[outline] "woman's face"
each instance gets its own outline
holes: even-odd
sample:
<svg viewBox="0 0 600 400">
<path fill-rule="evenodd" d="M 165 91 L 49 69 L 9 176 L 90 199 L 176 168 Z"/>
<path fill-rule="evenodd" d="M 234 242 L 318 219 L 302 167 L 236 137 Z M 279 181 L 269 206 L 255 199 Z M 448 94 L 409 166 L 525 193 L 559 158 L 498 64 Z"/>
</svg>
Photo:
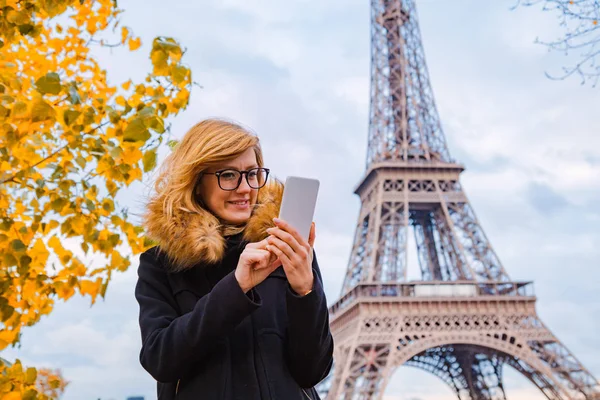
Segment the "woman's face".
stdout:
<svg viewBox="0 0 600 400">
<path fill-rule="evenodd" d="M 217 176 L 209 174 L 202 176 L 199 187 L 199 194 L 205 206 L 214 214 L 221 219 L 232 224 L 241 224 L 246 222 L 250 218 L 254 204 L 256 204 L 258 189 L 252 189 L 248 184 L 245 173 L 238 188 L 234 190 L 228 191 L 221 189 L 219 185 Z M 245 171 L 258 166 L 254 149 L 250 148 L 233 160 L 209 169 L 205 172 L 212 173 L 226 169 L 234 169 L 240 171 Z"/>
</svg>

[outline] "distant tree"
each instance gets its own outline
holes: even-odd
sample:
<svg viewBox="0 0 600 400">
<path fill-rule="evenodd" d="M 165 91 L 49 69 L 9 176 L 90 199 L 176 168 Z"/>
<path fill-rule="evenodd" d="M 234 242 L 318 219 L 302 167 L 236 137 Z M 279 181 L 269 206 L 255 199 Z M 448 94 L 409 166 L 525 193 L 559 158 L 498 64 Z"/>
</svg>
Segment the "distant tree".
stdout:
<svg viewBox="0 0 600 400">
<path fill-rule="evenodd" d="M 180 62 L 184 51 L 174 39 L 163 37 L 154 38 L 150 55 L 152 71 L 140 82 L 109 83 L 106 72 L 91 52 L 92 46 L 123 46 L 130 51 L 138 49 L 142 43 L 128 28 L 119 26 L 121 11 L 114 0 L 0 0 L 0 351 L 19 342 L 23 328 L 37 323 L 41 316 L 51 312 L 57 299 L 68 301 L 76 292 L 90 297 L 92 303 L 105 293 L 113 271 L 125 271 L 131 263 L 116 246 L 124 245 L 135 255 L 151 245 L 141 235 L 142 230 L 114 200 L 117 193 L 155 167 L 157 147 L 165 140 L 165 119 L 187 107 L 192 83 L 190 70 Z M 0 359 L 0 398 L 4 400 L 56 398 L 61 394 L 66 384 L 59 372 L 23 367 L 19 360 L 10 363 Z M 93 270 L 78 253 L 92 257 L 101 264 Z"/>
<path fill-rule="evenodd" d="M 600 77 L 600 0 L 519 0 L 517 5 L 527 6 L 542 5 L 542 10 L 556 14 L 560 26 L 563 30 L 563 34 L 555 40 L 551 41 L 535 40 L 546 46 L 551 50 L 563 52 L 566 54 L 575 53 L 577 61 L 571 65 L 563 68 L 563 72 L 557 75 L 545 74 L 552 79 L 564 79 L 573 75 L 579 75 L 583 83 L 590 82 L 595 87 Z"/>
</svg>

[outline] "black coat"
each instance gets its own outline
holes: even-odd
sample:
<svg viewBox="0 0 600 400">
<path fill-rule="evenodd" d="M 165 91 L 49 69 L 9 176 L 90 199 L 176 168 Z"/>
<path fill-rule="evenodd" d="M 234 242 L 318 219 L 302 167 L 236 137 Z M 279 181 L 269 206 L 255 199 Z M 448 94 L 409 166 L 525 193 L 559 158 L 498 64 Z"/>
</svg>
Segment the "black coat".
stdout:
<svg viewBox="0 0 600 400">
<path fill-rule="evenodd" d="M 315 400 L 319 398 L 313 387 L 328 375 L 332 365 L 333 341 L 330 331 L 327 306 L 319 267 L 315 256 L 312 266 L 315 279 L 313 291 L 301 298 L 292 291 L 281 266 L 255 288 L 244 294 L 234 276 L 234 271 L 245 244 L 238 235 L 228 239 L 224 258 L 218 265 L 201 265 L 176 273 L 170 272 L 169 259 L 155 247 L 141 254 L 135 295 L 140 306 L 139 322 L 142 336 L 141 365 L 158 381 L 158 400 L 237 399 Z"/>
</svg>

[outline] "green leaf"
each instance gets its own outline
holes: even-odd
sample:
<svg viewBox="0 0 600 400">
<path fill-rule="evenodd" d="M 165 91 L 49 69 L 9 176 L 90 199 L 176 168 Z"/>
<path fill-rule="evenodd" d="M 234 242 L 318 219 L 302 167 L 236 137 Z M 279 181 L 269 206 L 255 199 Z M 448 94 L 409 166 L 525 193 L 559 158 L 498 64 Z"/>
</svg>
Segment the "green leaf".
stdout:
<svg viewBox="0 0 600 400">
<path fill-rule="evenodd" d="M 185 67 L 180 65 L 176 65 L 172 67 L 172 73 L 173 81 L 177 84 L 178 84 L 184 81 L 187 76 L 189 70 Z"/>
<path fill-rule="evenodd" d="M 151 129 L 158 133 L 164 133 L 165 131 L 164 123 L 162 118 L 158 117 L 154 117 L 150 119 L 148 124 Z"/>
<path fill-rule="evenodd" d="M 135 117 L 127 126 L 124 132 L 123 137 L 124 142 L 146 142 L 151 136 L 151 135 L 146 126 L 142 117 Z"/>
<path fill-rule="evenodd" d="M 24 255 L 20 257 L 19 262 L 21 266 L 21 267 L 28 268 L 30 265 L 32 261 L 32 259 L 31 257 L 27 255 Z"/>
<path fill-rule="evenodd" d="M 2 316 L 2 321 L 5 321 L 13 315 L 15 309 L 11 306 L 7 304 L 6 305 L 2 305 L 0 308 L 0 313 Z"/>
<path fill-rule="evenodd" d="M 25 245 L 21 240 L 17 239 L 16 239 L 11 242 L 12 249 L 16 251 L 16 252 L 20 252 L 26 250 L 26 246 Z"/>
<path fill-rule="evenodd" d="M 47 103 L 42 100 L 38 100 L 33 103 L 31 112 L 32 116 L 32 122 L 40 122 L 48 120 L 54 119 L 56 114 L 54 108 Z"/>
<path fill-rule="evenodd" d="M 154 169 L 156 165 L 156 160 L 157 156 L 156 149 L 152 149 L 144 153 L 143 158 L 143 168 L 144 172 L 148 172 Z"/>
<path fill-rule="evenodd" d="M 11 219 L 3 219 L 1 223 L 0 221 L 0 230 L 6 231 L 10 229 L 10 228 L 14 223 L 15 222 Z"/>
<path fill-rule="evenodd" d="M 87 209 L 93 212 L 96 208 L 95 204 L 89 199 L 86 199 L 85 201 Z"/>
<path fill-rule="evenodd" d="M 27 104 L 23 102 L 19 101 L 15 102 L 11 114 L 13 118 L 22 116 L 26 113 L 27 109 Z"/>
<path fill-rule="evenodd" d="M 37 378 L 37 372 L 35 368 L 31 368 L 31 367 L 26 369 L 26 377 L 25 382 L 29 385 L 30 385 L 34 384 Z"/>
<path fill-rule="evenodd" d="M 177 42 L 173 38 L 165 37 L 156 37 L 153 42 L 153 50 L 161 50 L 166 51 L 170 53 L 180 53 L 182 52 L 181 48 Z"/>
<path fill-rule="evenodd" d="M 69 89 L 69 97 L 70 101 L 73 105 L 77 105 L 81 103 L 81 98 L 78 93 L 77 90 L 77 88 L 73 85 L 71 85 Z"/>
<path fill-rule="evenodd" d="M 60 93 L 61 89 L 60 78 L 58 74 L 53 72 L 50 72 L 36 81 L 36 87 L 39 92 L 43 94 L 53 94 L 55 95 Z"/>
<path fill-rule="evenodd" d="M 111 107 L 107 107 L 108 111 L 109 119 L 112 124 L 117 124 L 121 118 L 121 115 Z"/>
<path fill-rule="evenodd" d="M 109 193 L 112 197 L 114 197 L 118 189 L 118 187 L 112 180 L 108 180 L 107 182 L 106 180 L 106 187 Z"/>
<path fill-rule="evenodd" d="M 34 27 L 32 24 L 22 24 L 24 25 L 19 25 L 18 28 L 19 31 L 22 35 L 26 35 L 33 31 Z"/>
<path fill-rule="evenodd" d="M 86 160 L 81 155 L 77 157 L 76 157 L 75 161 L 81 168 L 85 168 L 86 164 Z"/>
<path fill-rule="evenodd" d="M 72 110 L 68 110 L 64 112 L 64 116 L 65 124 L 69 127 L 73 122 L 77 120 L 77 118 L 81 115 L 81 111 Z"/>
<path fill-rule="evenodd" d="M 51 207 L 55 212 L 59 212 L 62 211 L 62 210 L 67 203 L 67 200 L 63 198 L 57 198 L 57 199 L 51 202 Z"/>
<path fill-rule="evenodd" d="M 167 143 L 167 144 L 172 151 L 178 144 L 180 142 L 177 140 L 169 140 Z"/>
<path fill-rule="evenodd" d="M 154 108 L 150 107 L 144 107 L 139 111 L 138 116 L 145 118 L 150 118 L 154 116 L 155 115 L 155 111 Z"/>
<path fill-rule="evenodd" d="M 38 399 L 38 391 L 34 389 L 28 389 L 24 394 L 22 398 L 22 400 L 34 400 Z"/>
<path fill-rule="evenodd" d="M 86 108 L 84 112 L 84 116 L 83 121 L 84 125 L 89 125 L 93 123 L 94 121 L 95 113 L 96 113 L 94 108 L 90 107 L 86 107 Z"/>
<path fill-rule="evenodd" d="M 118 147 L 114 147 L 110 150 L 109 154 L 115 159 L 119 158 L 123 152 L 122 148 Z"/>
<path fill-rule="evenodd" d="M 1 105 L 0 106 L 0 118 L 4 119 L 5 118 L 10 115 L 10 110 Z"/>
<path fill-rule="evenodd" d="M 16 258 L 10 253 L 3 252 L 5 253 L 2 255 L 3 259 L 3 267 L 10 267 L 16 265 L 18 263 Z"/>
</svg>

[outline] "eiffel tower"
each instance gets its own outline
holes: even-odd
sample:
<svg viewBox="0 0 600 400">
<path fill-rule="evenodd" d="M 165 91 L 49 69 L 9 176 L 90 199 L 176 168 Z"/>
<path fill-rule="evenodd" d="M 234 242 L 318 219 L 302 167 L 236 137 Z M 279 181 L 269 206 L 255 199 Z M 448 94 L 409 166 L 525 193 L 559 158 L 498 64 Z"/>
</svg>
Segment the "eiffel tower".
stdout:
<svg viewBox="0 0 600 400">
<path fill-rule="evenodd" d="M 319 392 L 329 400 L 380 399 L 395 369 L 402 365 L 414 366 L 434 374 L 450 386 L 460 400 L 506 399 L 502 376 L 504 366 L 509 365 L 524 375 L 549 399 L 600 399 L 600 384 L 537 317 L 532 282 L 512 281 L 484 234 L 459 180 L 463 167 L 451 158 L 437 112 L 427 71 L 414 0 L 371 0 L 371 90 L 369 135 L 366 173 L 355 190 L 362 202 L 352 250 L 340 297 L 330 308 L 330 323 L 336 346 L 333 372 L 319 387 Z M 421 277 L 419 281 L 407 281 L 407 242 L 409 231 L 414 232 Z"/>
</svg>

